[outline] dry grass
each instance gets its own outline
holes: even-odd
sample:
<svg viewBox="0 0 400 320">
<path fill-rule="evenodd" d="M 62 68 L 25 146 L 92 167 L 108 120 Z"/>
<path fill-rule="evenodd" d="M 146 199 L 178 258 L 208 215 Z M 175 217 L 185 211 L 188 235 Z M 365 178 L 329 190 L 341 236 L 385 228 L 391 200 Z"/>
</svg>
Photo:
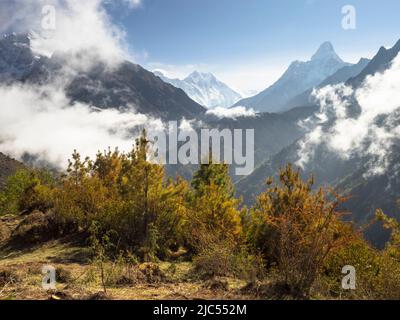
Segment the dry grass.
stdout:
<svg viewBox="0 0 400 320">
<path fill-rule="evenodd" d="M 0 286 L 0 299 L 37 300 L 56 298 L 63 299 L 89 299 L 102 290 L 98 271 L 95 266 L 88 262 L 88 253 L 87 249 L 56 241 L 52 241 L 43 245 L 21 251 L 13 251 L 9 249 L 0 250 L 0 271 L 10 271 L 18 277 L 19 282 L 8 283 Z M 240 288 L 246 284 L 236 279 L 224 278 L 218 281 L 227 282 L 227 288 L 205 285 L 204 282 L 191 277 L 192 265 L 187 262 L 172 263 L 162 262 L 157 266 L 165 276 L 165 281 L 153 283 L 144 282 L 132 284 L 115 285 L 107 287 L 107 295 L 109 299 L 128 300 L 154 300 L 161 299 L 174 300 L 197 299 L 249 299 L 255 297 L 241 294 Z M 47 293 L 41 286 L 43 276 L 41 272 L 43 265 L 51 265 L 70 275 L 67 280 L 57 284 L 56 291 Z M 147 269 L 142 264 L 138 269 Z"/>
</svg>

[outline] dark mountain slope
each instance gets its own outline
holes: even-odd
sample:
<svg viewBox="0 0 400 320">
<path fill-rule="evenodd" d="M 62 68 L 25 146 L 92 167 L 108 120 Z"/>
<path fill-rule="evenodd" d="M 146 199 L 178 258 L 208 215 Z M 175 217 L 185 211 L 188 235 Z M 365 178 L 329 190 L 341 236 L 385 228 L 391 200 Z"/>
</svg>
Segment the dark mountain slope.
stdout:
<svg viewBox="0 0 400 320">
<path fill-rule="evenodd" d="M 235 129 L 254 129 L 255 141 L 255 165 L 259 164 L 266 158 L 275 154 L 285 147 L 289 145 L 304 135 L 304 129 L 299 126 L 298 122 L 309 117 L 317 111 L 317 107 L 299 107 L 284 113 L 279 114 L 273 113 L 261 113 L 254 117 L 240 117 L 236 119 L 225 118 L 219 119 L 208 116 L 205 118 L 205 122 L 208 126 L 222 129 L 227 128 L 232 130 Z"/>
<path fill-rule="evenodd" d="M 361 165 L 352 173 L 342 179 L 337 185 L 337 189 L 343 193 L 352 197 L 344 204 L 343 208 L 352 213 L 351 217 L 357 224 L 366 224 L 373 219 L 377 209 L 382 209 L 387 215 L 400 220 L 400 208 L 399 204 L 400 196 L 400 144 L 393 148 L 391 153 L 388 157 L 389 164 L 386 170 L 383 174 L 375 175 L 369 175 L 365 165 Z M 388 233 L 383 231 L 379 224 L 375 224 L 366 231 L 367 238 L 373 243 L 381 247 L 388 239 Z"/>
<path fill-rule="evenodd" d="M 8 177 L 14 174 L 15 174 L 18 169 L 22 169 L 24 166 L 19 162 L 7 156 L 0 152 L 0 190 L 4 187 Z"/>
<path fill-rule="evenodd" d="M 164 82 L 157 76 L 138 65 L 128 62 L 124 62 L 115 70 L 110 71 L 103 65 L 98 66 L 87 73 L 80 73 L 71 83 L 67 89 L 68 96 L 74 101 L 84 102 L 100 108 L 121 108 L 132 107 L 139 112 L 159 117 L 165 120 L 179 120 L 183 117 L 190 119 L 201 117 L 205 112 L 204 108 L 189 98 L 184 91 Z"/>
<path fill-rule="evenodd" d="M 86 71 L 77 72 L 74 70 L 66 76 L 64 68 L 73 59 L 77 57 L 58 53 L 54 54 L 50 59 L 34 53 L 31 48 L 31 34 L 12 34 L 1 38 L 0 43 L 0 84 L 10 84 L 17 81 L 34 85 L 51 84 L 55 83 L 58 77 L 69 80 L 66 89 L 67 95 L 71 98 L 71 102 L 76 101 L 83 102 L 99 108 L 126 108 L 133 107 L 139 112 L 161 118 L 165 120 L 177 120 L 183 117 L 190 118 L 200 117 L 205 113 L 205 109 L 187 96 L 184 91 L 164 82 L 158 77 L 136 64 L 126 61 L 113 68 L 109 68 L 100 61 L 91 60 L 93 67 Z M 83 52 L 79 55 L 87 55 L 91 57 L 89 52 Z"/>
<path fill-rule="evenodd" d="M 295 164 L 298 159 L 298 153 L 300 149 L 297 140 L 276 154 L 266 160 L 250 175 L 245 177 L 236 183 L 237 194 L 243 197 L 246 204 L 253 204 L 257 196 L 266 188 L 265 181 L 270 176 L 275 177 L 281 168 L 290 163 Z M 314 159 L 302 173 L 304 178 L 308 178 L 310 175 L 314 175 L 316 179 L 316 185 L 326 184 L 329 185 L 334 185 L 339 182 L 341 178 L 356 170 L 359 163 L 359 159 L 354 159 L 351 161 L 346 161 L 340 158 L 335 154 L 328 151 L 323 145 L 316 150 Z"/>
<path fill-rule="evenodd" d="M 290 145 L 304 135 L 304 129 L 298 125 L 298 121 L 308 118 L 318 110 L 314 107 L 299 107 L 284 113 L 279 114 L 269 113 L 261 113 L 254 117 L 239 117 L 235 119 L 228 118 L 220 119 L 216 117 L 208 115 L 202 121 L 202 128 L 208 127 L 221 130 L 226 129 L 230 129 L 232 133 L 234 129 L 242 129 L 243 133 L 247 129 L 254 129 L 254 154 L 255 166 L 257 166 L 265 159 L 275 154 L 285 147 Z M 189 179 L 198 166 L 167 165 L 167 171 L 169 175 L 174 176 L 179 174 L 188 179 Z M 235 175 L 236 164 L 230 165 L 230 171 L 235 181 L 244 177 Z M 246 140 L 243 136 L 243 150 L 246 150 Z M 200 131 L 197 136 L 201 136 Z M 222 148 L 220 153 L 223 154 Z"/>
<path fill-rule="evenodd" d="M 347 84 L 351 85 L 354 87 L 360 86 L 367 76 L 376 74 L 377 72 L 381 72 L 387 69 L 390 65 L 394 58 L 399 54 L 400 50 L 400 39 L 392 48 L 388 49 L 381 47 L 378 52 L 365 68 L 363 70 L 360 74 L 355 77 L 348 80 Z"/>
</svg>

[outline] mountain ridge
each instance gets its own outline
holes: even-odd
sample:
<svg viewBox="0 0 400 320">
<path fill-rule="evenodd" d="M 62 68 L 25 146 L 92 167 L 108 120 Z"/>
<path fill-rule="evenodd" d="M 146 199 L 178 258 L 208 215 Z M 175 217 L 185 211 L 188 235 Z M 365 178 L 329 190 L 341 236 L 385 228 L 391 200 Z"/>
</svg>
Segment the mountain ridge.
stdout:
<svg viewBox="0 0 400 320">
<path fill-rule="evenodd" d="M 200 117 L 205 114 L 206 109 L 188 97 L 184 91 L 164 82 L 149 71 L 137 64 L 127 61 L 121 62 L 114 68 L 109 68 L 106 64 L 99 60 L 90 69 L 74 71 L 72 78 L 68 80 L 65 89 L 67 95 L 71 102 L 79 101 L 101 109 L 113 108 L 122 109 L 133 107 L 138 112 L 161 118 L 165 120 L 179 120 L 183 118 L 193 118 Z M 4 84 L 21 83 L 32 85 L 41 85 L 53 83 L 58 77 L 65 77 L 63 68 L 68 62 L 69 57 L 58 52 L 49 58 L 33 52 L 28 34 L 11 34 L 0 39 L 0 83 Z"/>
<path fill-rule="evenodd" d="M 386 170 L 380 174 L 370 175 L 368 171 L 373 157 L 368 154 L 355 154 L 349 158 L 341 158 L 337 152 L 330 150 L 325 144 L 320 144 L 315 148 L 313 157 L 301 171 L 304 178 L 314 175 L 316 179 L 316 186 L 330 185 L 340 194 L 351 197 L 343 206 L 343 210 L 353 213 L 349 218 L 359 226 L 369 224 L 374 216 L 375 210 L 381 208 L 390 216 L 399 219 L 400 215 L 396 200 L 400 198 L 400 175 L 399 171 L 400 151 L 398 140 L 388 149 L 385 157 L 386 165 Z M 259 165 L 251 175 L 247 176 L 236 183 L 238 195 L 243 196 L 245 204 L 251 204 L 265 187 L 264 181 L 270 176 L 276 176 L 279 169 L 288 163 L 296 163 L 298 159 L 299 145 L 301 138 L 274 155 L 267 158 Z M 390 67 L 392 60 L 400 53 L 400 46 L 396 45 L 390 49 L 381 49 L 362 71 L 359 75 L 347 81 L 346 85 L 352 85 L 354 90 L 360 87 L 367 76 L 381 72 Z M 368 240 L 378 247 L 382 247 L 387 240 L 387 234 L 377 225 L 367 229 L 365 233 Z M 400 108 L 394 113 L 375 119 L 375 125 L 385 125 L 385 118 L 391 118 L 395 123 L 399 123 Z M 354 103 L 347 108 L 354 108 Z"/>
<path fill-rule="evenodd" d="M 313 100 L 312 94 L 315 89 L 319 89 L 326 86 L 330 85 L 334 85 L 347 82 L 350 79 L 358 75 L 368 64 L 371 60 L 365 58 L 361 58 L 357 64 L 352 65 L 343 67 L 320 83 L 318 86 L 309 89 L 293 98 L 286 104 L 286 108 L 289 109 L 299 106 L 308 105 L 312 105 L 316 103 Z"/>
<path fill-rule="evenodd" d="M 257 111 L 264 112 L 281 112 L 289 110 L 286 105 L 291 99 L 305 91 L 312 88 L 317 85 L 340 69 L 345 66 L 349 66 L 350 64 L 343 62 L 341 58 L 335 52 L 333 46 L 330 42 L 324 42 L 318 49 L 309 61 L 304 62 L 300 61 L 295 61 L 291 63 L 289 67 L 281 77 L 272 85 L 255 96 L 243 99 L 236 103 L 234 106 L 244 106 L 249 108 L 253 108 Z"/>
<path fill-rule="evenodd" d="M 161 78 L 164 81 L 184 90 L 189 97 L 204 107 L 211 109 L 218 107 L 223 107 L 227 108 L 231 106 L 236 102 L 242 98 L 241 95 L 219 80 L 211 73 L 202 73 L 195 71 L 190 74 L 182 80 L 177 78 L 173 79 L 167 77 L 160 71 L 155 71 L 154 74 Z"/>
<path fill-rule="evenodd" d="M 400 38 L 394 46 L 388 49 L 382 46 L 377 53 L 371 60 L 368 65 L 364 68 L 360 74 L 348 80 L 346 84 L 353 86 L 353 87 L 358 86 L 365 80 L 367 76 L 377 74 L 375 73 L 381 72 L 388 68 L 393 59 L 399 54 L 400 50 Z"/>
</svg>

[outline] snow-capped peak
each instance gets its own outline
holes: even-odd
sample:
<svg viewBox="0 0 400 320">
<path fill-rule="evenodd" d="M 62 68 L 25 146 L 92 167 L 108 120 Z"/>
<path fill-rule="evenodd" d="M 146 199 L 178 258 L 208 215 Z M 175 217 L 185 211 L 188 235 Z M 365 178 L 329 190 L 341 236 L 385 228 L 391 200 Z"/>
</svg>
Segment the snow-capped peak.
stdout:
<svg viewBox="0 0 400 320">
<path fill-rule="evenodd" d="M 158 70 L 153 73 L 162 79 L 162 80 L 182 89 L 191 99 L 208 108 L 224 107 L 228 108 L 241 99 L 241 95 L 236 92 L 220 81 L 211 73 L 203 73 L 195 71 L 182 80 L 178 79 L 171 79 L 167 77 L 161 72 Z"/>
<path fill-rule="evenodd" d="M 201 73 L 197 71 L 195 71 L 185 78 L 186 81 L 201 82 L 216 82 L 217 80 L 213 74 L 211 73 Z"/>
<path fill-rule="evenodd" d="M 333 59 L 338 61 L 343 62 L 341 58 L 337 55 L 333 46 L 332 43 L 327 41 L 322 44 L 314 55 L 312 56 L 311 61 L 322 60 L 326 60 Z"/>
<path fill-rule="evenodd" d="M 294 98 L 304 92 L 311 89 L 316 86 L 343 67 L 349 65 L 342 60 L 336 53 L 333 46 L 330 42 L 324 42 L 312 57 L 310 61 L 295 61 L 291 63 L 289 67 L 281 77 L 271 86 L 253 97 L 247 98 L 240 101 L 235 105 L 242 105 L 256 110 L 262 112 L 280 112 L 288 110 L 288 103 Z"/>
</svg>

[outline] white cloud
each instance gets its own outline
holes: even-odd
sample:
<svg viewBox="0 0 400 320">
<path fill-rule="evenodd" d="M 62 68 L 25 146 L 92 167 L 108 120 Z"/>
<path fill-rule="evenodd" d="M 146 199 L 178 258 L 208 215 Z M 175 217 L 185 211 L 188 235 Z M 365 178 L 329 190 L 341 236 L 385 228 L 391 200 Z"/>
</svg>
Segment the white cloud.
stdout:
<svg viewBox="0 0 400 320">
<path fill-rule="evenodd" d="M 114 109 L 100 110 L 82 103 L 71 104 L 65 93 L 65 88 L 70 82 L 76 68 L 90 67 L 92 62 L 102 61 L 116 66 L 126 55 L 123 38 L 124 32 L 112 24 L 102 5 L 102 0 L 15 0 L 11 1 L 0 1 L 0 13 L 8 12 L 7 23 L 0 23 L 0 31 L 11 30 L 23 32 L 33 29 L 47 37 L 36 37 L 33 41 L 34 48 L 41 52 L 64 54 L 75 59 L 66 59 L 67 65 L 63 65 L 64 71 L 50 84 L 43 86 L 17 84 L 10 86 L 0 86 L 0 150 L 17 158 L 21 158 L 26 153 L 33 155 L 39 160 L 47 161 L 60 168 L 65 168 L 66 161 L 75 148 L 84 155 L 94 156 L 98 150 L 117 147 L 124 152 L 130 150 L 138 133 L 138 129 L 142 127 L 157 131 L 163 129 L 163 124 L 160 119 L 154 119 L 142 114 L 135 113 L 134 106 L 124 106 L 129 109 L 124 112 Z M 56 9 L 56 30 L 44 34 L 40 28 L 42 5 L 53 5 Z"/>
<path fill-rule="evenodd" d="M 122 59 L 134 59 L 129 53 L 128 46 L 125 40 L 125 31 L 113 23 L 103 6 L 107 0 L 5 0 L 0 2 L 0 10 L 1 14 L 0 31 L 2 33 L 14 31 L 19 32 L 35 31 L 39 36 L 32 43 L 35 50 L 43 54 L 50 55 L 56 52 L 69 52 L 72 56 L 85 50 L 97 54 L 104 62 L 115 63 Z M 52 13 L 42 9 L 46 7 L 51 6 L 55 8 L 55 29 L 46 29 L 42 21 L 47 21 L 49 17 L 53 19 Z M 132 7 L 140 6 L 141 1 L 135 0 L 118 0 Z"/>
<path fill-rule="evenodd" d="M 246 107 L 240 106 L 236 106 L 238 107 L 229 108 L 217 107 L 213 109 L 207 110 L 206 114 L 217 116 L 215 117 L 222 118 L 230 118 L 235 119 L 239 117 L 255 117 L 256 113 L 254 109 L 246 109 Z"/>
<path fill-rule="evenodd" d="M 400 135 L 399 115 L 400 101 L 400 55 L 394 59 L 390 68 L 382 73 L 367 77 L 361 87 L 355 90 L 342 84 L 323 88 L 314 93 L 320 104 L 321 108 L 316 120 L 308 119 L 303 125 L 312 129 L 300 143 L 299 159 L 298 164 L 304 167 L 312 157 L 316 147 L 321 144 L 325 144 L 329 148 L 343 158 L 347 159 L 357 155 L 367 155 L 371 160 L 369 174 L 377 174 L 385 172 L 388 164 L 388 156 L 394 143 L 398 143 Z M 358 111 L 354 109 L 357 103 L 359 107 Z"/>
<path fill-rule="evenodd" d="M 125 3 L 130 6 L 134 8 L 138 7 L 142 5 L 142 0 L 121 0 Z"/>
<path fill-rule="evenodd" d="M 161 72 L 165 76 L 171 79 L 183 79 L 187 76 L 194 71 L 205 72 L 209 72 L 211 66 L 203 64 L 194 64 L 180 65 L 164 64 L 160 62 L 147 62 L 146 65 L 147 69 L 152 70 L 153 72 L 157 71 Z"/>
<path fill-rule="evenodd" d="M 162 120 L 153 119 L 145 115 L 136 113 L 133 109 L 125 112 L 120 112 L 116 109 L 96 110 L 85 104 L 77 103 L 71 106 L 63 91 L 52 87 L 31 87 L 18 85 L 0 88 L 0 96 L 2 100 L 2 106 L 0 110 L 0 150 L 17 158 L 21 158 L 23 154 L 28 153 L 35 156 L 40 160 L 48 161 L 61 168 L 65 168 L 66 162 L 72 151 L 76 149 L 85 155 L 94 156 L 98 150 L 117 147 L 123 151 L 130 151 L 135 139 L 139 130 L 133 131 L 134 128 L 145 127 L 151 130 L 163 130 Z"/>
</svg>

